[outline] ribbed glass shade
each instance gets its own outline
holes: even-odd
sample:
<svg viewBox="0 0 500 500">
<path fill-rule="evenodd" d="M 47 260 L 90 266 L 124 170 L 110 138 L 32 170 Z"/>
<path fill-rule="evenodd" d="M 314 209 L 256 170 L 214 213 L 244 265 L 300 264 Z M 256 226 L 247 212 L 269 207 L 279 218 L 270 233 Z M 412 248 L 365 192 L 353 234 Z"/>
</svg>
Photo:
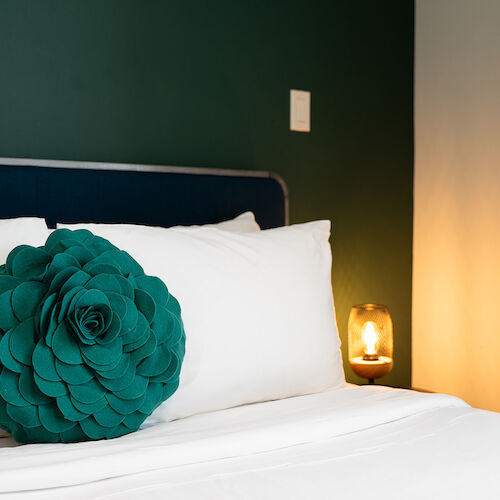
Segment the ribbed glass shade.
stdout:
<svg viewBox="0 0 500 500">
<path fill-rule="evenodd" d="M 389 373 L 393 364 L 393 323 L 388 308 L 383 305 L 371 304 L 353 305 L 350 313 L 348 325 L 348 342 L 349 360 L 352 370 L 362 377 L 367 378 L 371 381 Z"/>
</svg>

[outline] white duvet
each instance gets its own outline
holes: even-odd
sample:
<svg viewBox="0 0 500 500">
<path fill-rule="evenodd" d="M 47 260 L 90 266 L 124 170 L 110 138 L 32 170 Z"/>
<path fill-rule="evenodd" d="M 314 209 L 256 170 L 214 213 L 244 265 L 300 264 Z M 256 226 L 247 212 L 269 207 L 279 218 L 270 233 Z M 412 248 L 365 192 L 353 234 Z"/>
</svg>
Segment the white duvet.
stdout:
<svg viewBox="0 0 500 500">
<path fill-rule="evenodd" d="M 345 389 L 207 413 L 168 423 L 161 423 L 127 436 L 112 440 L 73 444 L 16 445 L 8 438 L 0 439 L 0 493 L 13 498 L 129 498 L 208 499 L 335 498 L 363 499 L 412 498 L 500 498 L 496 477 L 500 467 L 500 415 L 473 409 L 460 400 L 449 396 L 377 387 L 347 386 Z"/>
</svg>

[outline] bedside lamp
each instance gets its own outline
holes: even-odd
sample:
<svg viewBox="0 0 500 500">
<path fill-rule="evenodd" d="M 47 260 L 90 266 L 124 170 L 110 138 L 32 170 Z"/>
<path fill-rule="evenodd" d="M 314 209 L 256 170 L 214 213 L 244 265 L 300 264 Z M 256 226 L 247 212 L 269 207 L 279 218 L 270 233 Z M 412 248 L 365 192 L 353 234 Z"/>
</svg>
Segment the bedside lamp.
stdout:
<svg viewBox="0 0 500 500">
<path fill-rule="evenodd" d="M 357 375 L 368 379 L 369 383 L 373 384 L 375 379 L 384 376 L 391 371 L 393 364 L 393 323 L 387 307 L 383 305 L 371 304 L 353 305 L 349 316 L 348 327 L 348 346 L 350 366 Z"/>
</svg>

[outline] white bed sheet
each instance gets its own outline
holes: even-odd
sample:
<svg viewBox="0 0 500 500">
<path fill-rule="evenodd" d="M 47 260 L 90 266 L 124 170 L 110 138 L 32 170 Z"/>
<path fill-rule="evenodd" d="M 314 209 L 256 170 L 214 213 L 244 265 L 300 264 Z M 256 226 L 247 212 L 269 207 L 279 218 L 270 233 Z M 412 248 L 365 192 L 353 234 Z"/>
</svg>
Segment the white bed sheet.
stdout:
<svg viewBox="0 0 500 500">
<path fill-rule="evenodd" d="M 7 497 L 27 499 L 90 498 L 128 499 L 133 498 L 206 499 L 329 498 L 372 499 L 403 498 L 493 498 L 497 491 L 496 473 L 500 468 L 500 415 L 471 408 L 459 399 L 448 396 L 369 386 L 347 386 L 345 389 L 208 413 L 154 426 L 114 440 L 85 443 L 13 446 L 9 439 L 0 439 L 0 491 Z"/>
</svg>

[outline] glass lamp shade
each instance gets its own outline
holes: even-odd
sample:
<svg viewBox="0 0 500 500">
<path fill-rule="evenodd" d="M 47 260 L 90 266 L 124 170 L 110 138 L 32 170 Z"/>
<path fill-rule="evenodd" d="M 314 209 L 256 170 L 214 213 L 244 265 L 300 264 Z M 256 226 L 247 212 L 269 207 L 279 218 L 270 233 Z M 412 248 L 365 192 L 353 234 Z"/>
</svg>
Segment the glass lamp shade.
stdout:
<svg viewBox="0 0 500 500">
<path fill-rule="evenodd" d="M 393 323 L 388 308 L 383 305 L 371 304 L 353 305 L 349 316 L 348 327 L 348 341 L 349 363 L 355 373 L 373 383 L 374 379 L 382 377 L 391 371 L 393 364 Z"/>
</svg>

